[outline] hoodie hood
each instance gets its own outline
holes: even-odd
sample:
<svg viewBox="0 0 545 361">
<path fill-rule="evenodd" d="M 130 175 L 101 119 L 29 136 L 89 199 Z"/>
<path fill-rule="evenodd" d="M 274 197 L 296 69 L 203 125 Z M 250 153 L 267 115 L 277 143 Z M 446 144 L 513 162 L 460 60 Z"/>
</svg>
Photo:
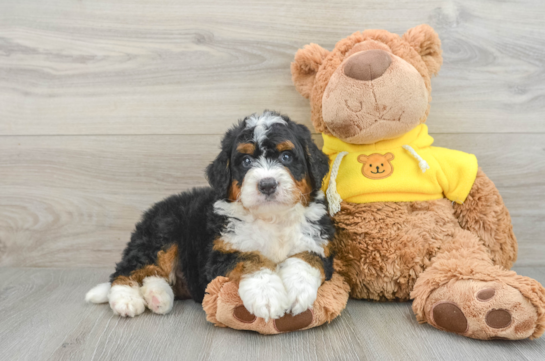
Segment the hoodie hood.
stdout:
<svg viewBox="0 0 545 361">
<path fill-rule="evenodd" d="M 363 145 L 347 143 L 331 135 L 323 134 L 324 145 L 322 151 L 327 155 L 335 154 L 345 151 L 350 153 L 355 152 L 365 153 L 368 152 L 389 150 L 401 147 L 404 145 L 409 145 L 413 148 L 423 148 L 431 146 L 434 140 L 428 133 L 428 128 L 425 124 L 421 124 L 399 138 L 384 140 L 371 144 L 363 144 Z"/>
</svg>

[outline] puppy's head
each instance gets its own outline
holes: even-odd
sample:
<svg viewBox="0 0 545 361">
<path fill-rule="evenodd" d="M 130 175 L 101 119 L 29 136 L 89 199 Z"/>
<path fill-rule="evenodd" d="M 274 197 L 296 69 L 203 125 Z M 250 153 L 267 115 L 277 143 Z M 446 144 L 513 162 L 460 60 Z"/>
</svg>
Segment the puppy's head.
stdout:
<svg viewBox="0 0 545 361">
<path fill-rule="evenodd" d="M 247 209 L 256 214 L 281 212 L 289 209 L 300 203 L 305 205 L 316 196 L 328 171 L 328 159 L 313 143 L 310 132 L 305 126 L 294 123 L 288 117 L 266 110 L 262 115 L 252 115 L 244 119 L 226 133 L 222 141 L 220 155 L 207 167 L 207 174 L 210 185 L 223 197 L 233 202 L 239 202 Z"/>
</svg>

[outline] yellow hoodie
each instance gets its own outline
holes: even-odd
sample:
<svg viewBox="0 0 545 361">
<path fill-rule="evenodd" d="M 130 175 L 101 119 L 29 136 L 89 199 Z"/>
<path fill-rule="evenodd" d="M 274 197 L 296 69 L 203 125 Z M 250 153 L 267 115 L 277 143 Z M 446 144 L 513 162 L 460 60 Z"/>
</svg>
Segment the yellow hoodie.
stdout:
<svg viewBox="0 0 545 361">
<path fill-rule="evenodd" d="M 433 139 L 428 133 L 426 124 L 421 124 L 401 137 L 368 145 L 357 145 L 346 143 L 335 137 L 323 134 L 324 143 L 323 152 L 330 157 L 330 172 L 324 180 L 323 189 L 331 203 L 331 196 L 353 203 L 423 201 L 443 198 L 445 197 L 457 203 L 463 203 L 472 188 L 478 169 L 477 159 L 474 155 L 454 150 L 431 146 Z M 330 184 L 332 171 L 334 176 Z"/>
</svg>

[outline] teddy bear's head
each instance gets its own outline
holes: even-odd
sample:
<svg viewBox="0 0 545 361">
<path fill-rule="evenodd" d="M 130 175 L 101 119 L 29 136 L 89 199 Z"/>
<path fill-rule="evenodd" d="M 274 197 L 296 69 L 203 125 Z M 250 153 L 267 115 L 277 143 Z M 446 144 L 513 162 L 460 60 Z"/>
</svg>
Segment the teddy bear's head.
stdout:
<svg viewBox="0 0 545 361">
<path fill-rule="evenodd" d="M 354 144 L 370 144 L 381 140 L 395 138 L 409 131 L 427 119 L 431 97 L 431 85 L 430 78 L 438 72 L 442 63 L 440 38 L 429 25 L 421 25 L 408 30 L 402 37 L 384 30 L 367 30 L 363 32 L 357 32 L 338 42 L 331 52 L 315 44 L 308 45 L 298 51 L 291 66 L 292 78 L 297 90 L 305 97 L 310 99 L 311 107 L 311 117 L 316 131 L 335 136 L 346 142 Z"/>
</svg>

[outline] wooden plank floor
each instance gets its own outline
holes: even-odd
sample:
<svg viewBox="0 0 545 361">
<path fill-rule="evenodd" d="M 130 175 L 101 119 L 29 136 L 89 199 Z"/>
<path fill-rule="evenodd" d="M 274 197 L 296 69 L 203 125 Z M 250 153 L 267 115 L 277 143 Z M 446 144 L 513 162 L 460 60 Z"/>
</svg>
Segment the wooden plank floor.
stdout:
<svg viewBox="0 0 545 361">
<path fill-rule="evenodd" d="M 410 303 L 378 303 L 350 300 L 347 308 L 340 317 L 328 325 L 306 331 L 273 336 L 268 336 L 215 327 L 206 321 L 204 312 L 199 305 L 191 301 L 177 301 L 172 312 L 164 317 L 147 312 L 133 319 L 115 317 L 108 306 L 86 304 L 83 299 L 85 292 L 92 286 L 107 279 L 110 269 L 66 269 L 0 268 L 0 360 L 52 360 L 118 360 L 192 360 L 249 361 L 261 360 L 448 360 L 542 360 L 545 353 L 545 339 L 516 341 L 478 341 L 439 331 L 428 325 L 421 325 L 416 322 Z M 516 271 L 545 283 L 545 267 L 517 267 Z"/>
</svg>

